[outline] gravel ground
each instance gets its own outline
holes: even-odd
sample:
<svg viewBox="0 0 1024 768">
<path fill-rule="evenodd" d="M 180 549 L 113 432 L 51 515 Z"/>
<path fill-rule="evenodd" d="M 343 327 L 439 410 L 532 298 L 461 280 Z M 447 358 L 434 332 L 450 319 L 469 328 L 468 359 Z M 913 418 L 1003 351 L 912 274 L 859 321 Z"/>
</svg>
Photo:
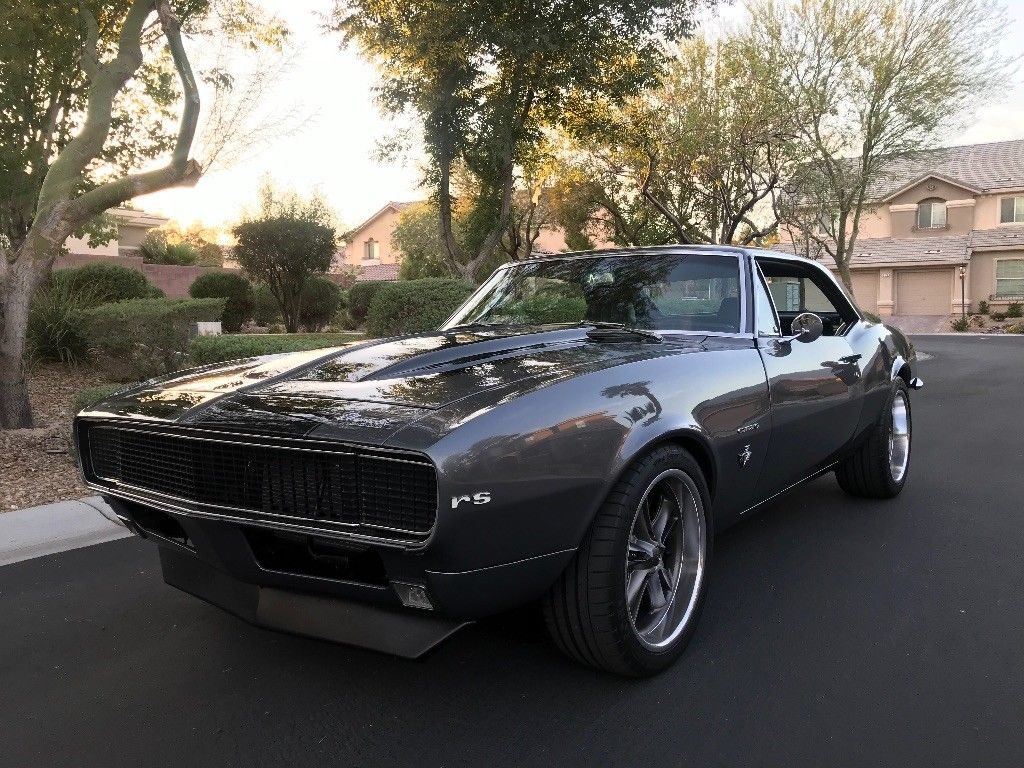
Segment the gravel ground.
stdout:
<svg viewBox="0 0 1024 768">
<path fill-rule="evenodd" d="M 35 368 L 30 375 L 30 395 L 36 428 L 26 430 L 0 431 L 0 513 L 66 499 L 89 495 L 89 491 L 81 484 L 71 451 L 70 440 L 70 423 L 75 395 L 83 389 L 103 384 L 103 378 L 96 372 L 86 369 L 76 369 L 55 365 L 48 365 Z"/>
</svg>

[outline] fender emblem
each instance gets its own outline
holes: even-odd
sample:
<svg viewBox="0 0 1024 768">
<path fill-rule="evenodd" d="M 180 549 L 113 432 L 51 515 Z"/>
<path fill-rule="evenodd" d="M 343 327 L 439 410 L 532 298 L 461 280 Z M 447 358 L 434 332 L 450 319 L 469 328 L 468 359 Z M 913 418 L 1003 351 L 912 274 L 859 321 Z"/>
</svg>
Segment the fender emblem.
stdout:
<svg viewBox="0 0 1024 768">
<path fill-rule="evenodd" d="M 738 455 L 738 461 L 741 468 L 745 467 L 749 462 L 752 457 L 752 452 L 750 444 L 744 446 L 740 453 Z"/>
<path fill-rule="evenodd" d="M 456 508 L 463 502 L 471 502 L 475 505 L 482 505 L 491 502 L 491 493 L 487 491 L 482 491 L 470 495 L 452 496 L 451 503 L 452 510 Z"/>
</svg>

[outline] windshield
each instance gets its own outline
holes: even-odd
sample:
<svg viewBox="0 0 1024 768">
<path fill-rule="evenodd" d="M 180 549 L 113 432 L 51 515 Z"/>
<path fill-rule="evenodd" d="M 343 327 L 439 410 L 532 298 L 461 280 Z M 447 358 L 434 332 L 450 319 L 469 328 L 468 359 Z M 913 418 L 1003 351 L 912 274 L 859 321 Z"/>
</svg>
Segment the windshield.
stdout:
<svg viewBox="0 0 1024 768">
<path fill-rule="evenodd" d="M 497 271 L 443 329 L 469 325 L 513 325 L 613 323 L 644 329 L 722 332 L 740 332 L 739 261 L 735 256 L 720 254 L 643 254 L 542 260 L 510 265 Z"/>
</svg>

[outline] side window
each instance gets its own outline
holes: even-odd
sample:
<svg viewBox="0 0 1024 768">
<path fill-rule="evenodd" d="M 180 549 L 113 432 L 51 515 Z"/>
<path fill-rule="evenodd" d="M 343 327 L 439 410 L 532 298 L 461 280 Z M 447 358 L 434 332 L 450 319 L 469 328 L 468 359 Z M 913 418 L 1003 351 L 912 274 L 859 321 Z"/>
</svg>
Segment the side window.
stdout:
<svg viewBox="0 0 1024 768">
<path fill-rule="evenodd" d="M 767 284 L 760 268 L 755 265 L 754 294 L 756 325 L 756 332 L 758 336 L 764 336 L 768 337 L 781 335 L 781 327 L 776 312 L 775 307 L 769 294 Z"/>
<path fill-rule="evenodd" d="M 842 335 L 858 317 L 856 311 L 837 284 L 820 270 L 813 266 L 794 261 L 785 261 L 766 258 L 757 262 L 768 285 L 768 290 L 776 308 L 783 336 L 789 335 L 793 318 L 803 312 L 811 312 L 820 316 L 824 326 L 824 336 Z"/>
</svg>

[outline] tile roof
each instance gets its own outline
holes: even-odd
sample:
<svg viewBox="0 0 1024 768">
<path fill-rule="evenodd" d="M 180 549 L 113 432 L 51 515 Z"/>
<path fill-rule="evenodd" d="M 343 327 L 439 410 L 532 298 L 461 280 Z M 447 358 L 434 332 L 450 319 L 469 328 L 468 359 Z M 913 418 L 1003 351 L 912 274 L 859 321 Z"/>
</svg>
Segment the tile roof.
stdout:
<svg viewBox="0 0 1024 768">
<path fill-rule="evenodd" d="M 941 148 L 920 152 L 914 157 L 890 161 L 886 168 L 886 177 L 873 184 L 869 192 L 869 198 L 882 199 L 929 174 L 934 174 L 955 182 L 960 182 L 984 192 L 999 189 L 1024 187 L 1024 139 Z"/>
<path fill-rule="evenodd" d="M 398 281 L 399 264 L 373 264 L 371 265 L 362 266 L 356 278 L 356 282 L 381 281 Z"/>
<path fill-rule="evenodd" d="M 971 247 L 975 249 L 1000 248 L 1018 247 L 1024 249 L 1024 225 L 998 227 L 994 229 L 974 230 L 971 234 Z"/>
<path fill-rule="evenodd" d="M 960 264 L 968 259 L 970 235 L 958 235 L 956 236 L 917 238 L 878 238 L 858 240 L 851 263 L 851 268 L 896 265 L 907 263 L 922 265 Z M 792 245 L 785 243 L 780 243 L 772 248 L 789 253 L 793 253 Z M 827 265 L 832 266 L 832 258 L 826 254 L 817 260 Z"/>
</svg>

